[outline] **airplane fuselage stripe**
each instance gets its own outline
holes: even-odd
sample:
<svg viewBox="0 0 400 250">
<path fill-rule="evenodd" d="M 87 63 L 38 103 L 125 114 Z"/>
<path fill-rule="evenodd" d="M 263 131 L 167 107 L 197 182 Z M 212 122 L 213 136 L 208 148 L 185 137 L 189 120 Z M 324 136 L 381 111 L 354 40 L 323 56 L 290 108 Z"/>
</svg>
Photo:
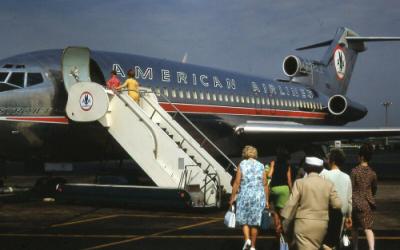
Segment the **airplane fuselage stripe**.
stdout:
<svg viewBox="0 0 400 250">
<path fill-rule="evenodd" d="M 6 116 L 4 117 L 0 117 L 0 121 L 20 121 L 25 122 L 42 123 L 46 123 L 65 124 L 69 124 L 68 118 L 64 116 Z"/>
<path fill-rule="evenodd" d="M 214 114 L 239 115 L 256 116 L 267 116 L 280 117 L 301 118 L 320 119 L 324 119 L 327 113 L 315 112 L 308 112 L 298 111 L 271 109 L 261 109 L 238 107 L 221 106 L 207 105 L 199 105 L 175 103 L 174 104 L 164 103 L 159 103 L 166 111 L 171 112 L 175 111 L 173 105 L 178 109 L 182 112 L 186 113 L 207 114 L 213 113 Z"/>
</svg>

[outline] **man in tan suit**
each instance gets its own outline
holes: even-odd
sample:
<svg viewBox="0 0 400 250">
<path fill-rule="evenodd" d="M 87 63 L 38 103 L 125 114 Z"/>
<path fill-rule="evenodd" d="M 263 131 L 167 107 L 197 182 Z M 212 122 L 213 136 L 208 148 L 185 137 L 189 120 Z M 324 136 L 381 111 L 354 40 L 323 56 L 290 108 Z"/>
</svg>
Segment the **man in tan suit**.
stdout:
<svg viewBox="0 0 400 250">
<path fill-rule="evenodd" d="M 315 157 L 306 157 L 306 171 L 309 175 L 302 179 L 296 180 L 293 186 L 292 193 L 289 200 L 283 209 L 281 215 L 284 219 L 283 225 L 285 233 L 289 231 L 288 226 L 294 221 L 294 239 L 298 250 L 318 250 L 321 246 L 327 230 L 328 220 L 328 213 L 329 207 L 336 209 L 341 209 L 341 201 L 336 192 L 333 183 L 320 177 L 319 174 L 323 168 L 323 161 Z"/>
</svg>

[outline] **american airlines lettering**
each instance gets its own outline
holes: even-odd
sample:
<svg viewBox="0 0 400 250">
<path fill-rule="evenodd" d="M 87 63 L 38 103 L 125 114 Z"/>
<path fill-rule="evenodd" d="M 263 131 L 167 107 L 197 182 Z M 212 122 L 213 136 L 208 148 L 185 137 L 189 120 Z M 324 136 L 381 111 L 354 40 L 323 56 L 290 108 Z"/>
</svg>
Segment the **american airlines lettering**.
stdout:
<svg viewBox="0 0 400 250">
<path fill-rule="evenodd" d="M 136 64 L 132 69 L 134 70 L 136 79 L 147 80 L 154 80 L 155 72 L 159 72 L 161 82 L 168 83 L 175 82 L 182 85 L 192 85 L 194 86 L 199 85 L 207 88 L 212 87 L 216 89 L 236 90 L 239 82 L 233 78 L 224 78 L 214 75 L 195 73 L 189 73 L 182 71 L 174 71 L 167 69 L 154 70 L 153 67 L 142 67 Z M 313 99 L 314 95 L 312 91 L 303 87 L 298 87 L 289 85 L 287 86 L 275 83 L 259 83 L 253 80 L 249 85 L 254 93 L 262 93 L 270 97 L 292 97 L 306 99 Z M 121 76 L 125 77 L 124 69 L 118 64 L 113 64 L 113 67 L 118 69 L 117 73 Z"/>
</svg>

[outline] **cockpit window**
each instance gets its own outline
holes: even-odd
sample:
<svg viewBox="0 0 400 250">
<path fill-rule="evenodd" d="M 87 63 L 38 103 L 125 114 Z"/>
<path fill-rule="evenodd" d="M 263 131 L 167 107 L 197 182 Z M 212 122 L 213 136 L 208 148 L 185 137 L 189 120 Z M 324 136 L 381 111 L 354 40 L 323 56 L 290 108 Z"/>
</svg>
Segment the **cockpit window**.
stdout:
<svg viewBox="0 0 400 250">
<path fill-rule="evenodd" d="M 9 83 L 13 84 L 17 86 L 24 87 L 24 77 L 25 73 L 19 72 L 13 72 L 8 81 L 8 83 Z"/>
<path fill-rule="evenodd" d="M 8 72 L 0 72 L 0 82 L 4 82 L 6 79 L 8 75 Z"/>
<path fill-rule="evenodd" d="M 43 78 L 41 73 L 28 73 L 27 84 L 27 86 L 30 86 L 38 84 L 43 82 Z"/>
</svg>

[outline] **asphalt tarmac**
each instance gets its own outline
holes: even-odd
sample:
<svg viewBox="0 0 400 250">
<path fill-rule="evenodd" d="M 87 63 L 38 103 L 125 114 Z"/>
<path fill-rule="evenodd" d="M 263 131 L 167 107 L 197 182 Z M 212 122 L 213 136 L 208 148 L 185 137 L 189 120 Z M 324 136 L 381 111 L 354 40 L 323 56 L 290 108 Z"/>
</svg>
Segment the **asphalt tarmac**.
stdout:
<svg viewBox="0 0 400 250">
<path fill-rule="evenodd" d="M 48 202 L 32 199 L 18 199 L 5 202 L 3 198 L 0 209 L 0 249 L 96 249 L 189 249 L 193 250 L 198 249 L 241 249 L 243 242 L 240 229 L 227 229 L 223 223 L 224 210 L 204 211 L 206 210 L 165 209 L 125 207 L 125 208 L 83 205 L 64 204 L 57 202 Z M 400 187 L 396 181 L 386 181 L 380 183 L 377 199 L 378 206 L 374 228 L 376 236 L 376 249 L 400 249 Z M 279 249 L 272 231 L 260 233 L 257 244 L 257 249 Z M 367 249 L 366 241 L 363 236 L 360 240 L 360 249 Z"/>
<path fill-rule="evenodd" d="M 126 206 L 111 204 L 84 203 L 85 197 L 78 199 L 74 204 L 62 202 L 58 199 L 54 202 L 44 202 L 40 196 L 32 196 L 30 192 L 22 192 L 16 194 L 0 194 L 0 250 L 29 249 L 35 250 L 56 249 L 140 249 L 148 250 L 155 249 L 188 249 L 193 250 L 242 249 L 243 241 L 240 229 L 227 229 L 222 222 L 226 209 L 216 210 L 193 210 L 172 208 L 172 203 L 165 202 L 159 206 L 134 205 Z M 374 231 L 376 236 L 376 250 L 395 250 L 400 249 L 400 184 L 399 151 L 377 153 L 373 165 L 378 174 L 377 209 L 375 213 Z M 39 175 L 32 174 L 27 175 L 23 169 L 10 165 L 7 169 L 8 176 L 4 184 L 8 186 L 32 187 Z M 279 249 L 278 244 L 272 231 L 260 232 L 257 244 L 257 250 L 266 249 Z M 92 173 L 99 171 L 85 166 L 83 169 L 89 173 L 81 172 L 78 177 L 71 174 L 64 177 L 73 182 L 93 183 L 94 177 Z M 129 171 L 128 176 L 135 176 L 134 180 L 127 179 L 132 183 L 146 184 L 146 180 L 140 173 Z M 356 163 L 356 155 L 350 152 L 347 156 L 349 160 L 344 169 L 347 173 Z M 361 231 L 359 250 L 367 249 L 366 239 Z M 111 173 L 116 174 L 116 168 L 113 167 Z M 111 172 L 106 168 L 106 173 Z"/>
</svg>

